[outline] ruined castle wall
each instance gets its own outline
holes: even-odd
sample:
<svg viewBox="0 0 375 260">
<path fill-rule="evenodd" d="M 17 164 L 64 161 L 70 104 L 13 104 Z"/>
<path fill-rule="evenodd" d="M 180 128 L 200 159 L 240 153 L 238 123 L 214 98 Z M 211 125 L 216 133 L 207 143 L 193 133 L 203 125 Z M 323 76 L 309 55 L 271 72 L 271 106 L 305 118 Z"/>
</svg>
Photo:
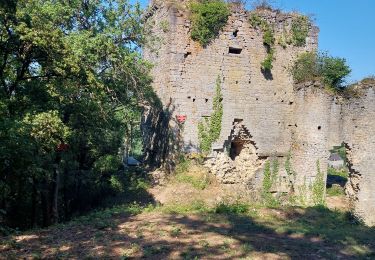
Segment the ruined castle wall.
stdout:
<svg viewBox="0 0 375 260">
<path fill-rule="evenodd" d="M 361 97 L 345 101 L 342 106 L 343 114 L 342 120 L 343 122 L 343 141 L 347 144 L 351 169 L 351 177 L 347 187 L 347 192 L 354 204 L 356 214 L 362 217 L 367 224 L 371 225 L 375 225 L 375 136 L 375 86 L 363 89 L 363 93 Z"/>
<path fill-rule="evenodd" d="M 311 185 L 315 181 L 319 166 L 321 172 L 326 173 L 329 150 L 343 142 L 347 143 L 351 168 L 351 178 L 347 186 L 348 193 L 354 204 L 355 213 L 371 225 L 375 225 L 375 158 L 374 154 L 375 146 L 374 132 L 375 126 L 375 96 L 373 88 L 367 88 L 361 97 L 349 100 L 341 97 L 336 97 L 319 86 L 312 84 L 296 89 L 288 72 L 288 68 L 299 53 L 317 49 L 317 28 L 312 27 L 305 47 L 297 47 L 289 46 L 285 49 L 277 45 L 272 75 L 264 75 L 259 68 L 266 55 L 266 50 L 263 45 L 262 32 L 251 27 L 248 21 L 248 14 L 243 11 L 233 13 L 220 36 L 204 49 L 190 38 L 190 21 L 187 13 L 181 5 L 171 5 L 158 1 L 147 18 L 152 30 L 151 34 L 159 38 L 158 43 L 144 50 L 144 57 L 154 63 L 153 75 L 154 79 L 153 86 L 173 119 L 178 115 L 186 115 L 187 119 L 179 131 L 186 150 L 195 149 L 199 146 L 197 125 L 203 117 L 211 115 L 216 81 L 219 76 L 222 83 L 223 104 L 224 110 L 221 135 L 215 146 L 223 147 L 233 131 L 235 119 L 240 119 L 244 129 L 250 133 L 252 146 L 248 149 L 255 166 L 233 171 L 233 167 L 248 156 L 239 156 L 239 161 L 231 162 L 227 157 L 223 159 L 225 167 L 216 166 L 216 168 L 229 170 L 220 175 L 224 183 L 242 183 L 249 184 L 249 177 L 255 176 L 255 185 L 261 185 L 262 170 L 259 170 L 266 158 L 276 158 L 280 163 L 281 175 L 286 175 L 283 165 L 289 153 L 292 155 L 291 163 L 296 175 L 295 186 Z M 284 14 L 265 10 L 262 16 L 277 25 L 276 39 L 284 25 L 290 25 L 293 14 Z M 240 54 L 229 53 L 230 46 L 242 50 Z M 252 172 L 244 175 L 250 169 L 257 169 Z M 258 159 L 254 158 L 254 149 Z"/>
<path fill-rule="evenodd" d="M 289 119 L 293 115 L 294 98 L 292 81 L 287 71 L 289 66 L 298 53 L 307 50 L 314 50 L 317 46 L 316 31 L 312 30 L 307 46 L 300 48 L 289 46 L 285 49 L 278 45 L 276 47 L 276 58 L 272 75 L 265 76 L 261 71 L 260 66 L 266 55 L 261 32 L 252 28 L 248 21 L 248 14 L 244 11 L 235 13 L 230 17 L 227 25 L 219 37 L 205 49 L 190 39 L 190 22 L 186 13 L 172 6 L 161 4 L 154 20 L 156 24 L 168 20 L 169 30 L 164 32 L 156 25 L 156 33 L 165 42 L 157 54 L 145 50 L 145 57 L 155 62 L 155 69 L 153 73 L 155 77 L 154 87 L 165 104 L 171 101 L 175 107 L 174 115 L 187 115 L 183 135 L 186 147 L 199 147 L 197 126 L 204 116 L 209 116 L 212 112 L 212 102 L 217 78 L 221 77 L 222 85 L 224 113 L 221 136 L 217 143 L 222 145 L 230 134 L 234 119 L 242 119 L 253 136 L 261 156 L 280 154 L 287 154 L 290 149 L 291 136 Z M 265 12 L 264 18 L 277 24 L 281 31 L 283 24 L 290 24 L 293 15 Z M 241 54 L 229 54 L 229 47 L 241 48 Z M 237 37 L 232 34 L 238 30 Z"/>
</svg>

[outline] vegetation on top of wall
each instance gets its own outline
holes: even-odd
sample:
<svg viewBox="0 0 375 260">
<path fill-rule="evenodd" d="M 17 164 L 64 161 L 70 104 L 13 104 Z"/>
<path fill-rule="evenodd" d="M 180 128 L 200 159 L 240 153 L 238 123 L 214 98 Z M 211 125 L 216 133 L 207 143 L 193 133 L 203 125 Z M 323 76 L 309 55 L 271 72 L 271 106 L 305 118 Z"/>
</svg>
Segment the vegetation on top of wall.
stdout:
<svg viewBox="0 0 375 260">
<path fill-rule="evenodd" d="M 206 118 L 202 121 L 198 123 L 198 135 L 200 146 L 201 151 L 206 152 L 206 153 L 210 151 L 214 142 L 220 137 L 222 121 L 223 111 L 223 106 L 222 101 L 223 97 L 221 91 L 221 82 L 220 77 L 218 77 L 216 83 L 215 95 L 213 101 L 213 111 L 210 118 Z"/>
<path fill-rule="evenodd" d="M 322 81 L 326 86 L 332 89 L 342 89 L 345 78 L 349 75 L 351 71 L 350 67 L 346 64 L 346 60 L 343 58 L 333 57 L 326 54 L 326 53 L 307 52 L 299 55 L 297 59 L 291 69 L 291 74 L 296 84 L 297 83 L 301 83 L 309 81 L 318 80 Z"/>
<path fill-rule="evenodd" d="M 296 46 L 300 47 L 305 45 L 306 43 L 306 39 L 308 36 L 309 31 L 310 23 L 309 17 L 301 15 L 300 15 L 293 18 L 291 28 L 293 44 Z"/>
<path fill-rule="evenodd" d="M 274 9 L 271 3 L 270 4 L 270 0 L 253 0 L 252 3 L 252 5 L 253 9 L 258 10 L 272 10 L 270 11 L 274 10 Z"/>
<path fill-rule="evenodd" d="M 266 59 L 261 62 L 261 66 L 262 70 L 266 71 L 270 71 L 273 67 L 272 62 L 273 64 L 275 50 L 274 47 L 275 41 L 275 37 L 273 29 L 273 25 L 269 24 L 270 23 L 258 14 L 256 13 L 252 13 L 249 18 L 249 22 L 253 28 L 258 29 L 260 29 L 263 33 L 263 43 L 267 51 Z"/>
<path fill-rule="evenodd" d="M 192 23 L 191 36 L 192 39 L 199 42 L 202 46 L 206 46 L 214 39 L 218 36 L 220 31 L 227 23 L 230 12 L 228 5 L 225 1 L 221 0 L 198 0 L 200 1 L 195 1 L 190 4 L 190 8 L 191 16 L 190 18 Z"/>
</svg>

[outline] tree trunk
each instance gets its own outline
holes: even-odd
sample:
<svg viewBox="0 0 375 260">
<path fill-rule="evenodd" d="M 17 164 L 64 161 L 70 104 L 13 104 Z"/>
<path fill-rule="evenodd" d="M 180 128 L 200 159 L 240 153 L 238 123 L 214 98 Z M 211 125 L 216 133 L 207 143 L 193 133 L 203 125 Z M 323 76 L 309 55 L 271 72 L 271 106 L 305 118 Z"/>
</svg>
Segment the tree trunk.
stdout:
<svg viewBox="0 0 375 260">
<path fill-rule="evenodd" d="M 56 166 L 54 166 L 53 180 L 52 191 L 52 195 L 51 200 L 52 198 L 51 205 L 51 224 L 54 224 L 58 222 L 58 200 L 59 182 L 60 182 L 59 177 L 59 172 L 57 164 Z"/>
<path fill-rule="evenodd" d="M 33 178 L 32 183 L 33 187 L 32 188 L 32 205 L 31 220 L 31 224 L 34 229 L 37 225 L 37 190 L 35 178 Z"/>
</svg>

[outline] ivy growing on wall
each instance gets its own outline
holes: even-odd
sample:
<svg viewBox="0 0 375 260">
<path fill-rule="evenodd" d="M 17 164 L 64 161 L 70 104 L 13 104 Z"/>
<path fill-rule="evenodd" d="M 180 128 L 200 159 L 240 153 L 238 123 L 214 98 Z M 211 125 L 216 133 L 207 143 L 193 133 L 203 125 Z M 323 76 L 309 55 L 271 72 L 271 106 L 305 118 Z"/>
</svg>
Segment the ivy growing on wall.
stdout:
<svg viewBox="0 0 375 260">
<path fill-rule="evenodd" d="M 210 118 L 206 118 L 198 124 L 198 134 L 200 146 L 201 151 L 206 152 L 210 151 L 214 142 L 219 139 L 221 131 L 222 120 L 223 114 L 223 107 L 222 100 L 223 98 L 221 90 L 221 81 L 219 75 L 216 82 L 215 95 L 213 101 L 213 111 Z"/>
<path fill-rule="evenodd" d="M 221 29 L 226 25 L 230 12 L 228 5 L 225 1 L 221 0 L 202 0 L 198 1 L 195 1 L 190 4 L 190 10 L 191 14 L 190 18 L 192 23 L 191 34 L 192 39 L 199 42 L 202 46 L 206 46 L 214 39 L 218 36 Z"/>
<path fill-rule="evenodd" d="M 275 51 L 274 45 L 275 43 L 275 38 L 273 28 L 273 26 L 269 24 L 266 20 L 257 14 L 255 13 L 254 13 L 250 15 L 249 21 L 252 27 L 258 29 L 260 29 L 263 33 L 263 43 L 267 51 L 267 54 L 265 59 L 261 64 L 261 66 L 262 70 L 266 71 L 270 71 L 273 67 L 272 63 L 273 63 Z"/>
<path fill-rule="evenodd" d="M 293 194 L 295 190 L 294 185 L 295 180 L 296 176 L 296 172 L 293 170 L 291 162 L 292 155 L 291 152 L 289 152 L 285 162 L 285 169 L 288 175 L 289 186 L 291 194 L 292 192 Z"/>
<path fill-rule="evenodd" d="M 325 203 L 325 184 L 324 175 L 320 168 L 320 161 L 318 160 L 316 164 L 317 168 L 317 174 L 314 182 L 312 186 L 312 191 L 313 201 L 315 205 L 324 205 Z"/>
<path fill-rule="evenodd" d="M 262 192 L 262 196 L 264 201 L 267 206 L 275 206 L 280 202 L 271 194 L 271 189 L 275 183 L 276 183 L 279 170 L 279 163 L 277 159 L 276 159 L 272 161 L 272 168 L 271 166 L 271 162 L 268 160 L 265 164 L 263 180 L 262 185 L 263 190 Z"/>
</svg>

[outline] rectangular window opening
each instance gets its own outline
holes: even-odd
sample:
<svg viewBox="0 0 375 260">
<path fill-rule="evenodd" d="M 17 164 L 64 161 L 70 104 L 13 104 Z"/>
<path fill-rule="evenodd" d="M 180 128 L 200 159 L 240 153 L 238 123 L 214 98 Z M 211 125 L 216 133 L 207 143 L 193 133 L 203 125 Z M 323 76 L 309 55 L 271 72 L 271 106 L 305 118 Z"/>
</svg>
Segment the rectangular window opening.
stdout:
<svg viewBox="0 0 375 260">
<path fill-rule="evenodd" d="M 236 55 L 241 54 L 242 50 L 241 48 L 229 47 L 229 53 L 232 54 L 238 54 Z"/>
</svg>

